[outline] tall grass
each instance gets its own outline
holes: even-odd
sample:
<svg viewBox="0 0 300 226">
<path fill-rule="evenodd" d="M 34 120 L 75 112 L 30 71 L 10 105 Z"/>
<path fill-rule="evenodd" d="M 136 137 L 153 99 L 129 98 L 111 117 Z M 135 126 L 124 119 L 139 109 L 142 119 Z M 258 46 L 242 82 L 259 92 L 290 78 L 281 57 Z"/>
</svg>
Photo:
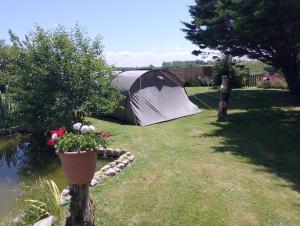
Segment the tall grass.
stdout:
<svg viewBox="0 0 300 226">
<path fill-rule="evenodd" d="M 21 190 L 25 191 L 21 195 L 17 202 L 17 206 L 14 210 L 12 215 L 7 218 L 1 225 L 23 226 L 27 225 L 31 225 L 36 222 L 42 219 L 52 215 L 56 217 L 60 222 L 61 215 L 60 198 L 60 194 L 57 186 L 53 180 L 49 180 L 44 178 L 40 178 L 31 185 L 22 185 L 26 188 Z"/>
</svg>

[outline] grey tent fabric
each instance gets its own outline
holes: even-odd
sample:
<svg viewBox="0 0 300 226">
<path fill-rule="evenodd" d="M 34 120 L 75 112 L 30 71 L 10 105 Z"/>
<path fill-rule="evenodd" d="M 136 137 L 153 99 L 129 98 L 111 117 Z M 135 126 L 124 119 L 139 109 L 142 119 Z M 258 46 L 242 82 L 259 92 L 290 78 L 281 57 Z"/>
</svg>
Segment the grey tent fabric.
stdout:
<svg viewBox="0 0 300 226">
<path fill-rule="evenodd" d="M 189 100 L 185 90 L 180 80 L 175 75 L 168 71 L 164 70 L 152 70 L 148 71 L 144 70 L 138 70 L 136 71 L 128 71 L 119 73 L 113 81 L 112 84 L 123 93 L 127 97 L 120 103 L 120 107 L 114 112 L 112 116 L 131 123 L 143 126 L 149 125 L 182 117 L 194 114 L 200 112 L 199 108 Z"/>
</svg>

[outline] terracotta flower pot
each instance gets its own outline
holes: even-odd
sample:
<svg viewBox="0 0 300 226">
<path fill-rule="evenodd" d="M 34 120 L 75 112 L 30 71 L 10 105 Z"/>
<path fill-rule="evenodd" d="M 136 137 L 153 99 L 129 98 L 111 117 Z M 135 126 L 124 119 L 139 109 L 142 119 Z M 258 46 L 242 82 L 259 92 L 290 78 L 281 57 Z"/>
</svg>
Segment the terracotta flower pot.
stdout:
<svg viewBox="0 0 300 226">
<path fill-rule="evenodd" d="M 76 184 L 78 185 L 90 183 L 94 175 L 96 167 L 96 163 L 97 159 L 96 152 L 92 151 L 93 152 L 70 152 L 62 153 L 56 152 L 60 159 L 65 177 L 66 177 L 69 184 Z"/>
</svg>

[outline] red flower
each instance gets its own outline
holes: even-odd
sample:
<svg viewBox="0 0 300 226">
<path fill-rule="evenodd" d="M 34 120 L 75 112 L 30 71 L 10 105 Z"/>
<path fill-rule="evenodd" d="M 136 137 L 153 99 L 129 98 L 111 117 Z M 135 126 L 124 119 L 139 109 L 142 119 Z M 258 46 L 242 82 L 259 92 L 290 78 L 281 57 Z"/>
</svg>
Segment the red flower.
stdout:
<svg viewBox="0 0 300 226">
<path fill-rule="evenodd" d="M 62 131 L 62 132 L 64 135 L 67 131 L 66 127 L 62 127 L 58 130 Z"/>
<path fill-rule="evenodd" d="M 51 139 L 48 141 L 48 145 L 50 146 L 54 146 L 55 142 L 55 140 Z"/>
<path fill-rule="evenodd" d="M 51 137 L 53 134 L 57 134 L 59 132 L 55 130 L 52 130 L 50 133 Z"/>
<path fill-rule="evenodd" d="M 55 134 L 59 137 L 63 136 L 67 131 L 66 127 L 63 127 L 59 128 L 59 130 L 52 130 L 50 133 L 51 137 L 54 133 Z"/>
<path fill-rule="evenodd" d="M 57 134 L 58 138 L 59 137 L 63 136 L 64 133 L 63 132 L 61 129 L 59 129 L 56 134 Z"/>
<path fill-rule="evenodd" d="M 100 134 L 100 136 L 105 137 L 103 138 L 107 138 L 111 135 L 106 131 L 102 131 Z"/>
</svg>

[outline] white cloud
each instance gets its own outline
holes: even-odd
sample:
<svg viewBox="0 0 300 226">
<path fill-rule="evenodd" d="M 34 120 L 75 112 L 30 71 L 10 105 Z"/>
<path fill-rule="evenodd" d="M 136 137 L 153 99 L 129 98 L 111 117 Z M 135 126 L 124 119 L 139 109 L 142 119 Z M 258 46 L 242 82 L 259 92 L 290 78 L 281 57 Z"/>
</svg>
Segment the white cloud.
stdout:
<svg viewBox="0 0 300 226">
<path fill-rule="evenodd" d="M 195 56 L 191 54 L 191 51 L 183 50 L 176 47 L 174 51 L 168 51 L 164 52 L 154 51 L 134 52 L 126 50 L 122 51 L 112 52 L 106 52 L 105 55 L 106 59 L 109 64 L 114 64 L 115 66 L 126 67 L 147 66 L 151 64 L 155 66 L 161 66 L 162 62 L 164 61 L 168 62 L 173 61 L 200 60 L 211 60 L 213 56 L 220 55 L 220 53 L 216 51 L 207 50 L 205 53 L 200 56 Z"/>
</svg>

